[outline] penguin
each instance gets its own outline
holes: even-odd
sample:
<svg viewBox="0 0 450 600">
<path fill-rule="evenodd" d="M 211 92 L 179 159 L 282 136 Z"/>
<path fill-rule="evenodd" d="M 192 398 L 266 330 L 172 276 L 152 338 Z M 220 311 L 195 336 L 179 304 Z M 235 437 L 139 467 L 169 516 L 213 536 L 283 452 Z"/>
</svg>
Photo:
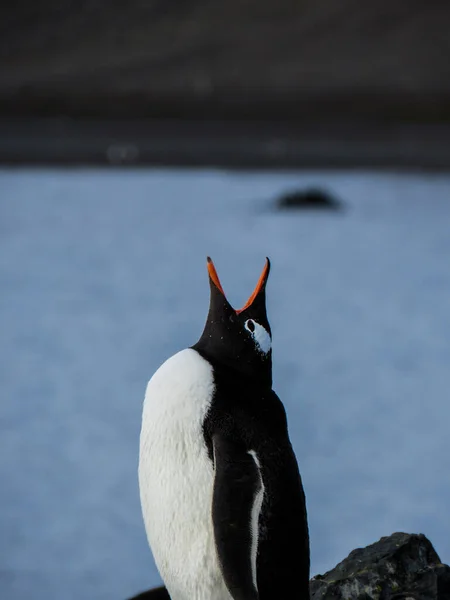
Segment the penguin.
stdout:
<svg viewBox="0 0 450 600">
<path fill-rule="evenodd" d="M 254 290 L 243 308 L 235 310 L 227 300 L 212 260 L 207 257 L 210 291 L 210 305 L 205 327 L 197 343 L 171 357 L 156 371 L 147 386 L 143 407 L 138 470 L 141 505 L 147 537 L 157 567 L 172 600 L 308 600 L 309 594 L 310 553 L 305 496 L 297 461 L 290 440 L 284 406 L 272 388 L 272 335 L 266 312 L 266 286 L 271 263 L 268 258 Z"/>
</svg>

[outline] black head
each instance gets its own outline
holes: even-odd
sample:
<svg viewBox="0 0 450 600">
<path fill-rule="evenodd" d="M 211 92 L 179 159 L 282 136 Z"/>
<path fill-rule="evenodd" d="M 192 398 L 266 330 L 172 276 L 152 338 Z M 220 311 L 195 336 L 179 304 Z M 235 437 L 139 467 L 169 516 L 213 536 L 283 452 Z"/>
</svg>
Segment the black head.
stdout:
<svg viewBox="0 0 450 600">
<path fill-rule="evenodd" d="M 212 261 L 208 256 L 207 263 L 210 285 L 210 307 L 204 330 L 198 342 L 192 347 L 218 365 L 230 368 L 247 376 L 257 378 L 261 384 L 271 386 L 272 377 L 271 329 L 267 318 L 265 288 L 270 269 L 270 262 L 267 257 L 265 266 L 253 293 L 242 309 L 236 311 L 227 300 Z"/>
</svg>

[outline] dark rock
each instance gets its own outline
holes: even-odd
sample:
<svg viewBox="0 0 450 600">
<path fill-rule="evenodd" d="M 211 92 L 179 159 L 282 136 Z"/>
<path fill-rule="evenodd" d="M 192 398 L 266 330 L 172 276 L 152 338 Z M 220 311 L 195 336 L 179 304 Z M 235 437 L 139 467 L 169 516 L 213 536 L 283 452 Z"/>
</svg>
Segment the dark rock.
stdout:
<svg viewBox="0 0 450 600">
<path fill-rule="evenodd" d="M 312 188 L 301 191 L 296 191 L 285 194 L 278 199 L 277 203 L 277 207 L 281 209 L 323 210 L 339 210 L 341 207 L 340 203 L 327 192 L 323 190 Z"/>
<path fill-rule="evenodd" d="M 411 598 L 415 600 L 450 600 L 450 567 L 443 565 L 429 540 L 423 535 L 395 533 L 365 548 L 353 550 L 346 559 L 337 565 L 333 570 L 313 578 L 310 587 L 312 600 L 373 600 L 397 600 Z"/>
<path fill-rule="evenodd" d="M 170 600 L 170 597 L 165 587 L 159 587 L 141 593 L 129 599 L 130 600 Z"/>
<path fill-rule="evenodd" d="M 390 536 L 381 538 L 378 542 L 363 548 L 353 550 L 348 557 L 331 570 L 323 575 L 316 575 L 310 582 L 311 600 L 450 600 L 450 567 L 442 564 L 430 541 L 422 534 L 395 533 Z M 159 587 L 136 596 L 129 600 L 169 600 L 169 596 L 165 588 Z"/>
</svg>

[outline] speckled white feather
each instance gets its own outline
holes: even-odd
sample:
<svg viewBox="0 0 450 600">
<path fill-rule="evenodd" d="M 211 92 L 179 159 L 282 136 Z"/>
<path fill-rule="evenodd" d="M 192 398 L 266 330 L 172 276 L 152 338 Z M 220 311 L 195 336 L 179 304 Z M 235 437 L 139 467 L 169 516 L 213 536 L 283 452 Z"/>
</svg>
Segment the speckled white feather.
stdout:
<svg viewBox="0 0 450 600">
<path fill-rule="evenodd" d="M 256 491 L 253 503 L 251 515 L 251 533 L 252 537 L 251 552 L 251 562 L 253 585 L 258 592 L 257 577 L 257 558 L 259 535 L 259 519 L 262 507 L 264 496 L 264 491 L 265 491 L 260 464 L 257 454 L 254 450 L 251 450 L 247 453 L 251 455 L 257 467 L 260 480 L 260 488 Z"/>
<path fill-rule="evenodd" d="M 157 566 L 172 600 L 231 600 L 220 570 L 215 546 L 211 513 L 214 473 L 203 437 L 202 424 L 214 391 L 212 366 L 193 349 L 186 349 L 173 356 L 161 366 L 148 383 L 144 404 L 140 442 L 139 481 L 142 510 L 148 539 Z"/>
</svg>

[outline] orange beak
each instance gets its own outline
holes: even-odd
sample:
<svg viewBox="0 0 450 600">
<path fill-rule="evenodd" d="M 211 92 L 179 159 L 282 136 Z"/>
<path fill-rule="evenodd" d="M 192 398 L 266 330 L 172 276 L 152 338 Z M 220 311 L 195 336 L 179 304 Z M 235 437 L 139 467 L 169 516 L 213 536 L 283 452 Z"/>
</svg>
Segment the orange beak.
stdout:
<svg viewBox="0 0 450 600">
<path fill-rule="evenodd" d="M 264 286 L 266 282 L 268 275 L 270 267 L 270 263 L 268 258 L 266 258 L 266 262 L 262 272 L 259 279 L 253 292 L 245 304 L 242 308 L 235 311 L 237 315 L 250 307 L 261 290 Z M 207 257 L 207 267 L 210 279 L 211 279 L 218 290 L 225 296 L 224 292 L 211 257 Z"/>
<path fill-rule="evenodd" d="M 225 296 L 225 294 L 219 279 L 213 261 L 208 255 L 207 260 L 207 267 L 209 276 L 219 291 Z"/>
</svg>

